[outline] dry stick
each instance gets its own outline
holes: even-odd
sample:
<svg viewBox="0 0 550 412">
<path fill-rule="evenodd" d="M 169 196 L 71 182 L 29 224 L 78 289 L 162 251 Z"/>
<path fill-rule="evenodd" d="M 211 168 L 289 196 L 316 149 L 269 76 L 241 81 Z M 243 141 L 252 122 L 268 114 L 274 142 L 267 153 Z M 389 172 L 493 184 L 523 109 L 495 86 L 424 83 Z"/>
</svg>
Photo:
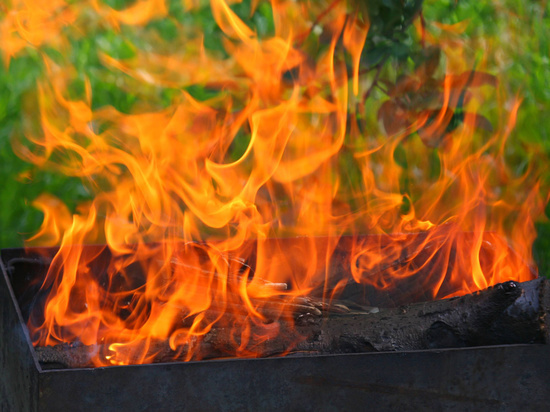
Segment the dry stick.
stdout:
<svg viewBox="0 0 550 412">
<path fill-rule="evenodd" d="M 318 316 L 323 312 L 346 313 L 351 311 L 344 302 L 333 301 L 329 303 L 317 298 L 284 296 L 277 296 L 275 295 L 268 298 L 259 298 L 249 297 L 257 311 L 269 320 L 276 320 L 282 317 L 292 317 L 292 314 L 312 314 Z M 216 279 L 224 282 L 228 282 L 228 276 L 198 268 L 194 265 L 190 265 L 176 259 L 172 259 L 171 264 L 177 267 L 192 270 L 196 278 L 203 278 L 207 280 Z M 230 308 L 232 313 L 238 316 L 242 315 L 247 316 L 250 311 L 245 305 L 231 301 L 217 301 L 212 303 L 209 312 L 216 313 L 222 313 L 226 311 L 226 307 Z M 255 281 L 259 290 L 268 290 L 274 292 L 282 292 L 288 289 L 287 283 L 275 283 L 256 277 Z M 239 301 L 239 291 L 234 288 L 228 287 L 227 294 Z M 227 258 L 227 260 L 237 261 L 242 266 L 250 268 L 245 261 L 237 258 Z M 239 283 L 245 279 L 240 275 L 234 275 L 232 279 Z M 210 289 L 200 286 L 196 286 L 196 290 L 203 290 L 206 294 Z M 364 311 L 369 311 L 370 309 L 360 307 Z"/>
<path fill-rule="evenodd" d="M 232 274 L 228 275 L 224 275 L 205 269 L 200 268 L 195 265 L 191 265 L 173 258 L 171 264 L 175 267 L 180 267 L 192 271 L 193 275 L 196 279 L 203 279 L 208 280 L 215 279 L 223 282 L 227 282 L 229 278 L 238 283 L 244 280 L 242 275 L 236 275 Z M 268 281 L 261 278 L 256 278 L 255 281 L 258 288 L 273 291 L 284 291 L 288 289 L 288 285 L 285 283 L 277 283 Z M 236 261 L 241 267 L 245 267 L 251 270 L 253 269 L 243 260 L 234 258 L 227 259 L 229 266 L 229 260 Z"/>
<path fill-rule="evenodd" d="M 357 312 L 341 313 L 330 312 L 319 315 L 313 313 L 301 314 L 293 321 L 279 319 L 277 326 L 279 330 L 277 335 L 265 341 L 251 340 L 244 345 L 249 352 L 259 357 L 276 356 L 290 353 L 309 354 L 353 353 L 377 351 L 397 351 L 525 343 L 541 343 L 549 341 L 548 330 L 545 324 L 550 307 L 550 281 L 540 278 L 535 280 L 522 283 L 506 282 L 473 294 L 437 301 L 413 304 L 391 309 L 382 309 L 376 313 Z M 166 341 L 155 341 L 149 348 L 149 354 L 156 354 L 153 362 L 162 362 L 192 359 L 205 359 L 235 356 L 235 334 L 228 328 L 215 328 L 174 352 Z M 51 347 L 36 347 L 37 357 L 44 367 L 88 367 L 92 356 L 104 349 L 93 346 L 72 346 L 64 344 Z M 263 327 L 252 325 L 251 336 L 261 335 Z"/>
</svg>

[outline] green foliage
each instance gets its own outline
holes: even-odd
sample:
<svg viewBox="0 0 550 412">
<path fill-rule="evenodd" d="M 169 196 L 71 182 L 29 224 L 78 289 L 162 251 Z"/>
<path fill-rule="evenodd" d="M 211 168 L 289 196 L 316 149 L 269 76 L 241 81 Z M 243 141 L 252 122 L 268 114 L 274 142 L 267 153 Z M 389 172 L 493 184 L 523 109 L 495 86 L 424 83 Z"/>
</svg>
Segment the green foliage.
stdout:
<svg viewBox="0 0 550 412">
<path fill-rule="evenodd" d="M 516 91 L 523 100 L 518 116 L 515 137 L 526 142 L 539 144 L 546 153 L 550 153 L 550 122 L 532 120 L 540 119 L 541 113 L 550 112 L 550 16 L 548 3 L 543 1 L 532 1 L 506 0 L 497 4 L 483 2 L 446 0 L 444 1 L 428 1 L 423 9 L 427 20 L 439 21 L 448 24 L 453 24 L 466 20 L 470 22 L 462 36 L 474 38 L 488 35 L 495 47 L 499 48 L 500 60 L 493 61 L 502 84 L 507 84 L 511 90 Z"/>
<path fill-rule="evenodd" d="M 14 155 L 11 149 L 10 138 L 16 126 L 20 115 L 22 103 L 22 96 L 32 88 L 36 79 L 40 73 L 41 68 L 37 58 L 29 56 L 25 56 L 12 62 L 9 68 L 5 69 L 5 64 L 0 63 L 4 69 L 0 71 L 0 172 L 3 183 L 0 187 L 0 199 L 2 199 L 2 206 L 0 210 L 0 243 L 3 247 L 10 246 L 16 246 L 20 245 L 19 233 L 34 231 L 40 222 L 40 217 L 26 206 L 26 199 L 35 197 L 39 194 L 36 189 L 32 190 L 27 186 L 22 186 L 18 181 L 18 175 L 29 167 Z M 37 190 L 43 190 L 43 186 Z"/>
<path fill-rule="evenodd" d="M 550 222 L 540 222 L 536 224 L 537 234 L 537 238 L 534 243 L 533 248 L 534 258 L 541 276 L 549 277 L 550 271 Z"/>
</svg>

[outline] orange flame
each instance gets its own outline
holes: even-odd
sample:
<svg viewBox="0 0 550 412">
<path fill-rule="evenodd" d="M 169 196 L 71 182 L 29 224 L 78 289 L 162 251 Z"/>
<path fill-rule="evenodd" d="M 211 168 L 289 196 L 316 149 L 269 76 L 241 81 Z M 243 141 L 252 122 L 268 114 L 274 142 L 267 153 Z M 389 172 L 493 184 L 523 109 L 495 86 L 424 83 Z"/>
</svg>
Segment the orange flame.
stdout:
<svg viewBox="0 0 550 412">
<path fill-rule="evenodd" d="M 170 349 L 188 359 L 201 359 L 201 340 L 214 328 L 230 329 L 226 356 L 260 356 L 259 344 L 280 334 L 280 318 L 292 323 L 291 303 L 311 294 L 329 301 L 348 295 L 365 305 L 395 305 L 421 299 L 438 299 L 475 291 L 505 280 L 525 281 L 532 278 L 530 249 L 535 235 L 533 222 L 545 205 L 533 170 L 516 177 L 505 163 L 505 144 L 514 126 L 519 100 L 502 98 L 499 125 L 493 128 L 479 112 L 497 85 L 495 77 L 475 70 L 454 34 L 463 26 L 438 28 L 449 32 L 438 39 L 426 36 L 428 46 L 437 40 L 447 59 L 442 81 L 427 83 L 437 68 L 426 66 L 388 91 L 389 98 L 376 110 L 383 132 L 371 121 L 362 122 L 358 99 L 368 94 L 373 75 L 360 73 L 361 57 L 371 24 L 345 1 L 321 2 L 271 1 L 275 31 L 270 38 L 260 38 L 224 0 L 210 0 L 213 17 L 225 36 L 223 57 L 204 48 L 202 36 L 179 27 L 182 47 L 170 53 L 136 49 L 134 56 L 123 60 L 100 52 L 101 64 L 130 77 L 138 84 L 178 88 L 199 85 L 220 91 L 215 97 L 200 101 L 184 90 L 167 109 L 126 114 L 111 107 L 92 109 L 92 87 L 86 82 L 84 100 L 70 99 L 68 89 L 76 71 L 44 56 L 48 76 L 37 84 L 40 132 L 25 132 L 26 142 L 15 142 L 17 154 L 36 164 L 82 178 L 96 197 L 72 214 L 51 196 L 38 198 L 35 205 L 45 212 L 44 224 L 29 244 L 59 244 L 42 289 L 48 293 L 43 316 L 28 322 L 36 346 L 78 341 L 103 347 L 92 360 L 97 365 L 152 362 L 159 353 L 154 342 L 169 341 Z M 70 23 L 79 9 L 72 6 L 52 20 L 43 20 L 41 10 L 25 9 L 29 22 L 21 24 L 23 2 L 16 2 L 0 28 L 10 41 L 0 46 L 8 58 L 30 43 L 34 46 L 62 37 L 61 27 Z M 127 10 L 114 10 L 95 0 L 83 11 L 95 13 L 114 27 L 141 26 L 168 13 L 165 1 L 140 1 Z M 303 33 L 324 38 L 315 56 Z M 58 10 L 65 2 L 49 2 L 43 6 Z M 198 7 L 197 2 L 185 1 L 186 11 Z M 459 114 L 464 122 L 452 126 Z"/>
<path fill-rule="evenodd" d="M 67 39 L 60 35 L 63 28 L 74 23 L 76 16 L 76 7 L 70 6 L 63 0 L 13 0 L 6 11 L 6 16 L 0 22 L 0 37 L 2 41 L 1 49 L 5 64 L 9 64 L 10 59 L 26 47 L 37 47 L 45 44 L 60 48 Z"/>
</svg>

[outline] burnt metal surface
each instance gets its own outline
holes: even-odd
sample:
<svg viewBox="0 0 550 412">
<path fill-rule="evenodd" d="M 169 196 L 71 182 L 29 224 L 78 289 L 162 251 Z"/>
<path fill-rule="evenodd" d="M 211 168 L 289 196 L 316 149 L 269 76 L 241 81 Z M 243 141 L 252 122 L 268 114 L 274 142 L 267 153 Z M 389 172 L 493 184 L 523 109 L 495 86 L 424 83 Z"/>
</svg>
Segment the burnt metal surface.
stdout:
<svg viewBox="0 0 550 412">
<path fill-rule="evenodd" d="M 1 314 L 0 329 L 0 411 L 32 411 L 37 410 L 38 369 L 40 368 L 33 355 L 33 351 L 29 336 L 10 284 L 6 269 L 0 260 L 0 265 L 2 272 L 0 276 L 0 310 Z"/>
<path fill-rule="evenodd" d="M 183 364 L 159 364 L 91 369 L 46 371 L 39 373 L 38 410 L 50 411 L 69 410 L 134 411 L 169 410 L 231 411 L 284 410 L 317 411 L 348 410 L 394 410 L 407 411 L 430 410 L 515 411 L 519 410 L 548 411 L 549 395 L 548 371 L 550 367 L 550 353 L 546 345 L 522 345 L 517 346 L 397 353 L 353 354 L 292 358 L 231 360 L 195 362 Z"/>
<path fill-rule="evenodd" d="M 110 367 L 90 369 L 44 370 L 37 361 L 11 284 L 19 281 L 11 278 L 3 264 L 0 288 L 1 323 L 0 328 L 0 364 L 2 368 L 0 380 L 1 411 L 108 411 L 197 410 L 203 411 L 284 410 L 315 411 L 350 410 L 395 410 L 406 411 L 431 410 L 514 411 L 519 410 L 546 411 L 550 402 L 550 382 L 547 377 L 550 369 L 550 345 L 516 345 L 407 352 L 350 354 L 262 359 L 239 359 Z M 32 262 L 27 262 L 32 273 Z"/>
</svg>

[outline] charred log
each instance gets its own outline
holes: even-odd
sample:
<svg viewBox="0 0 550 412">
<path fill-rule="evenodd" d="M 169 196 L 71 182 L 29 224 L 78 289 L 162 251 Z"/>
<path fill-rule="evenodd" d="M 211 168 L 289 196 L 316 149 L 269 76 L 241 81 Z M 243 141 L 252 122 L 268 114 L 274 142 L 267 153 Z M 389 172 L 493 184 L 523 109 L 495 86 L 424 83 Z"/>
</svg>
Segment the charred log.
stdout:
<svg viewBox="0 0 550 412">
<path fill-rule="evenodd" d="M 412 304 L 395 308 L 377 310 L 342 304 L 331 307 L 313 299 L 301 301 L 293 319 L 281 318 L 269 324 L 253 326 L 250 336 L 261 336 L 266 327 L 277 328 L 277 333 L 272 338 L 262 341 L 248 340 L 242 352 L 251 356 L 266 357 L 270 356 L 398 351 L 482 346 L 486 345 L 544 343 L 548 342 L 547 314 L 550 309 L 550 286 L 547 280 L 540 278 L 535 280 L 522 283 L 506 282 L 473 294 L 436 301 Z M 228 328 L 215 328 L 201 338 L 173 350 L 167 341 L 153 342 L 148 349 L 148 358 L 155 362 L 208 359 L 235 356 L 235 334 Z M 38 359 L 45 368 L 67 367 L 71 368 L 91 366 L 89 359 L 108 348 L 65 344 L 54 346 L 36 348 Z M 144 359 L 135 359 L 136 364 Z"/>
</svg>

